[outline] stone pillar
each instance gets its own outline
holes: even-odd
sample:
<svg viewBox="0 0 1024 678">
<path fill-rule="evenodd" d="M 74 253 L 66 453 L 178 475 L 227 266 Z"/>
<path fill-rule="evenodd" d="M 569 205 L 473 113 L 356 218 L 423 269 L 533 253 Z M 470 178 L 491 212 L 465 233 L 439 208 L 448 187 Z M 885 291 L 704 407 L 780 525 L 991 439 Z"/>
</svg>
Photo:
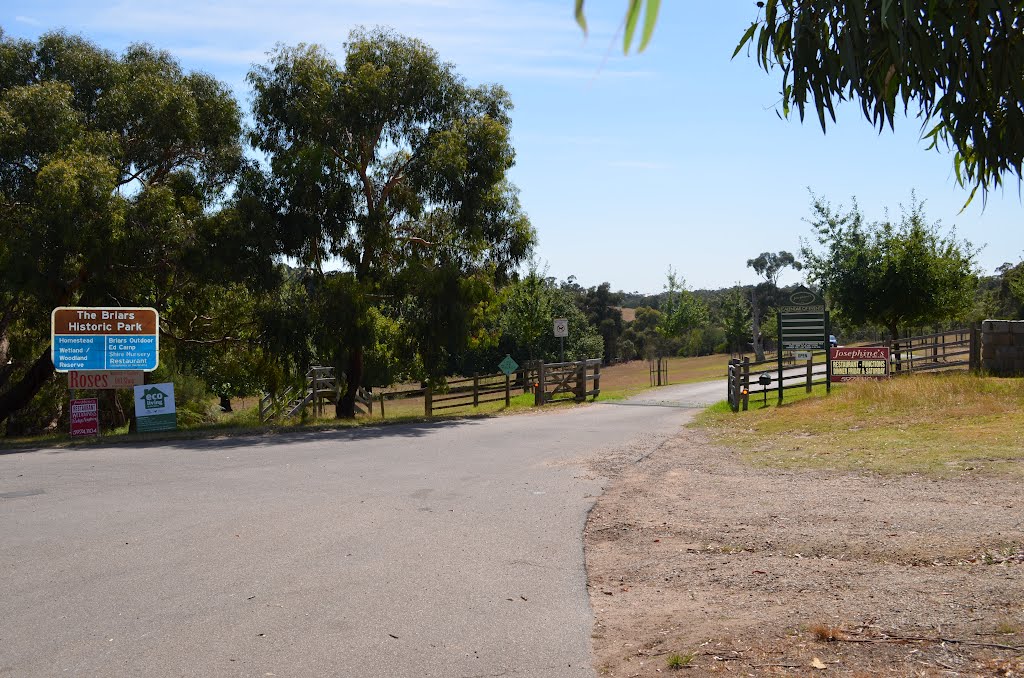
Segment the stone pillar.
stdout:
<svg viewBox="0 0 1024 678">
<path fill-rule="evenodd" d="M 983 320 L 981 334 L 981 365 L 984 372 L 996 376 L 1024 376 L 1024 321 L 994 320 Z"/>
</svg>

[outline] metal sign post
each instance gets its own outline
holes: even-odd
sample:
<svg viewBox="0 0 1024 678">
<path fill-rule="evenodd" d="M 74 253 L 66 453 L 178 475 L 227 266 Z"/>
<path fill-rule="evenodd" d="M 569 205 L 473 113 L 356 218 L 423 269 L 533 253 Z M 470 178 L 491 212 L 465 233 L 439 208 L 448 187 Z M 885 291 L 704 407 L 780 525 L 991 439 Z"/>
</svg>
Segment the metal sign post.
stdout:
<svg viewBox="0 0 1024 678">
<path fill-rule="evenodd" d="M 564 340 L 568 335 L 568 320 L 564 318 L 559 318 L 553 320 L 554 336 L 560 338 L 560 362 L 565 363 L 564 348 Z"/>
</svg>

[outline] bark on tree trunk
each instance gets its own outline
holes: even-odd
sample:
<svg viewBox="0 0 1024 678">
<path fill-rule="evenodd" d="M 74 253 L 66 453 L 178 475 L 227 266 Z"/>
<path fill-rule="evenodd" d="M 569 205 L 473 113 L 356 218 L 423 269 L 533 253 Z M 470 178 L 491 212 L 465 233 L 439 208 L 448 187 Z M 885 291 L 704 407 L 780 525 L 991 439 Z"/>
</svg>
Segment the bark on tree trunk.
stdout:
<svg viewBox="0 0 1024 678">
<path fill-rule="evenodd" d="M 8 313 L 0 322 L 0 389 L 4 386 L 14 371 L 13 365 L 8 365 L 10 346 L 9 338 L 6 331 L 9 324 Z"/>
<path fill-rule="evenodd" d="M 118 392 L 114 390 L 101 391 L 100 399 L 102 403 L 101 408 L 102 416 L 107 430 L 112 430 L 121 427 L 127 422 L 127 418 L 117 396 Z"/>
<path fill-rule="evenodd" d="M 0 423 L 4 422 L 15 412 L 26 406 L 54 373 L 49 344 L 41 354 L 21 379 L 5 392 L 0 395 Z"/>
<path fill-rule="evenodd" d="M 360 345 L 351 351 L 346 377 L 346 391 L 336 405 L 336 418 L 346 418 L 351 419 L 355 418 L 355 399 L 363 374 L 363 349 Z"/>
</svg>

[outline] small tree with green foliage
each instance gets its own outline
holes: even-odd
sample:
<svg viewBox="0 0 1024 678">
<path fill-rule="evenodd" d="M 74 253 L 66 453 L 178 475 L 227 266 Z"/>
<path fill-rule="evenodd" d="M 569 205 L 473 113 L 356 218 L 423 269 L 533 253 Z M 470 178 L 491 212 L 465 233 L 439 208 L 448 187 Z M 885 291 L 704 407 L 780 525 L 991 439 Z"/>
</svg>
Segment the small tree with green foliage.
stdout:
<svg viewBox="0 0 1024 678">
<path fill-rule="evenodd" d="M 721 302 L 721 311 L 723 327 L 729 352 L 738 353 L 742 351 L 751 330 L 751 306 L 746 299 L 740 286 L 736 285 L 726 293 Z"/>
<path fill-rule="evenodd" d="M 709 312 L 706 305 L 685 288 L 685 280 L 677 275 L 673 268 L 669 267 L 665 289 L 666 295 L 661 310 L 661 317 L 657 329 L 659 335 L 664 339 L 679 337 L 692 328 L 707 325 L 709 318 Z"/>
<path fill-rule="evenodd" d="M 975 259 L 977 250 L 969 243 L 957 241 L 954 234 L 942 235 L 939 223 L 929 224 L 926 220 L 923 204 L 914 198 L 909 209 L 902 209 L 899 222 L 866 223 L 855 200 L 846 212 L 814 197 L 809 222 L 814 230 L 816 243 L 805 243 L 802 252 L 809 281 L 820 286 L 832 306 L 853 324 L 873 323 L 886 328 L 892 340 L 897 340 L 901 327 L 936 323 L 963 318 L 971 308 L 977 285 Z"/>
</svg>

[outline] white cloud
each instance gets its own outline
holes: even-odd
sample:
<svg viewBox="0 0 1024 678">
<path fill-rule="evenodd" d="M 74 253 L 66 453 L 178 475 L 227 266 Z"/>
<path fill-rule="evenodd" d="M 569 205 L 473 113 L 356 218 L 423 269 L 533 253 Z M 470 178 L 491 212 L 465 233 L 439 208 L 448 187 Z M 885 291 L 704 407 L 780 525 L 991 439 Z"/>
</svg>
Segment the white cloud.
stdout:
<svg viewBox="0 0 1024 678">
<path fill-rule="evenodd" d="M 14 20 L 19 23 L 22 23 L 33 26 L 38 27 L 43 25 L 41 21 L 32 17 L 21 15 L 17 15 Z"/>
<path fill-rule="evenodd" d="M 386 25 L 401 33 L 421 38 L 471 79 L 491 80 L 504 76 L 567 80 L 650 77 L 653 73 L 625 66 L 613 35 L 617 27 L 596 17 L 589 18 L 590 33 L 586 39 L 572 17 L 571 3 L 504 0 L 302 0 L 295 2 L 226 0 L 216 3 L 197 0 L 141 3 L 118 0 L 85 10 L 76 6 L 61 12 L 61 22 L 79 26 L 89 36 L 123 37 L 124 44 L 140 39 L 164 46 L 181 57 L 230 67 L 262 61 L 275 44 L 319 43 L 338 56 L 352 27 Z"/>
</svg>

